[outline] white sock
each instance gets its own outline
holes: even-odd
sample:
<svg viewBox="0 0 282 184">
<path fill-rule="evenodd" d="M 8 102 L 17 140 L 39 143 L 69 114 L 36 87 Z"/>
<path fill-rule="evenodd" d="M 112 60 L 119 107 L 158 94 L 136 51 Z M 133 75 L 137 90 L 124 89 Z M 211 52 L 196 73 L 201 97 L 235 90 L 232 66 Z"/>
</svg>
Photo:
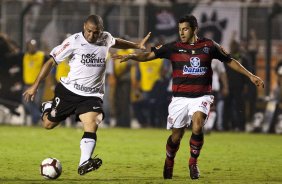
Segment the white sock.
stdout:
<svg viewBox="0 0 282 184">
<path fill-rule="evenodd" d="M 92 153 L 93 153 L 95 148 L 96 142 L 94 139 L 88 138 L 82 138 L 80 142 L 81 155 L 79 165 L 80 165 L 84 162 L 88 160 L 90 157 L 91 159 Z"/>
</svg>

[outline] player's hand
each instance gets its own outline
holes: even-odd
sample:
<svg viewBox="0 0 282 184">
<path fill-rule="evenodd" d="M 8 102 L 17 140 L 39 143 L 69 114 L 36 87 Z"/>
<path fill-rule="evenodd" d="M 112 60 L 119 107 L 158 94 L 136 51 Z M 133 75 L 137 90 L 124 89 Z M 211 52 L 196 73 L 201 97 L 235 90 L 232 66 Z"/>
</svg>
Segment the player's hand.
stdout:
<svg viewBox="0 0 282 184">
<path fill-rule="evenodd" d="M 151 32 L 149 32 L 141 41 L 138 45 L 139 49 L 145 50 L 146 49 L 145 44 L 148 40 L 151 34 Z"/>
<path fill-rule="evenodd" d="M 157 50 L 161 48 L 162 46 L 163 45 L 159 45 L 154 48 L 157 49 Z"/>
<path fill-rule="evenodd" d="M 255 75 L 252 75 L 250 78 L 251 81 L 257 86 L 262 86 L 264 89 L 264 83 L 262 79 Z"/>
<path fill-rule="evenodd" d="M 37 87 L 33 85 L 27 89 L 23 94 L 23 96 L 24 100 L 28 102 L 30 101 L 34 101 L 35 96 L 37 92 Z"/>
</svg>

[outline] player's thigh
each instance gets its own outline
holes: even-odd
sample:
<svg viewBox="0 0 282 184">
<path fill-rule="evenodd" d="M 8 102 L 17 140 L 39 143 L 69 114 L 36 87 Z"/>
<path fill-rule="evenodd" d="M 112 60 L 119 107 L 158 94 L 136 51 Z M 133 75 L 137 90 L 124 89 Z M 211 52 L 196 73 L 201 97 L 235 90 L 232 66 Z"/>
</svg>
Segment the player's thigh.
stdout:
<svg viewBox="0 0 282 184">
<path fill-rule="evenodd" d="M 85 132 L 86 131 L 92 131 L 90 132 L 96 131 L 99 123 L 101 123 L 102 119 L 104 118 L 103 103 L 101 99 L 96 97 L 85 97 L 77 106 L 76 113 L 78 116 L 78 117 L 83 124 Z"/>
<path fill-rule="evenodd" d="M 213 102 L 214 97 L 211 95 L 205 95 L 205 96 L 193 99 L 193 102 L 189 104 L 189 111 L 188 116 L 192 118 L 193 123 L 196 123 L 200 125 L 200 124 L 204 125 L 207 119 L 207 117 L 210 111 L 211 106 Z"/>
<path fill-rule="evenodd" d="M 84 131 L 87 132 L 96 132 L 98 127 L 99 122 L 99 118 L 101 114 L 100 112 L 87 112 L 79 115 L 79 119 L 80 119 L 82 124 L 83 124 Z"/>
<path fill-rule="evenodd" d="M 204 126 L 205 123 L 207 118 L 207 114 L 204 113 L 200 111 L 198 111 L 194 113 L 192 117 L 193 126 L 197 126 L 201 127 Z"/>
<path fill-rule="evenodd" d="M 50 122 L 48 123 L 53 122 L 58 123 L 64 120 L 69 116 L 74 113 L 76 109 L 76 105 L 80 100 L 80 96 L 74 94 L 67 89 L 61 84 L 56 85 L 55 94 L 53 99 L 50 113 L 49 113 L 47 118 Z"/>
</svg>

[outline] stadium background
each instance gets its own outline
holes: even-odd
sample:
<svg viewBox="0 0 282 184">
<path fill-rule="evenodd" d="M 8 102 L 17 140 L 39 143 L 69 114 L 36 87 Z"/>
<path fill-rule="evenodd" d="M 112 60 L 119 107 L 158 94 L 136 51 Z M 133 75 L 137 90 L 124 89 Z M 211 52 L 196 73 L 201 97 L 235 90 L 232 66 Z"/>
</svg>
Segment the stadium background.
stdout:
<svg viewBox="0 0 282 184">
<path fill-rule="evenodd" d="M 117 37 L 127 35 L 136 40 L 144 36 L 148 31 L 152 31 L 152 40 L 164 34 L 167 42 L 177 37 L 175 20 L 184 13 L 193 13 L 199 18 L 200 28 L 206 28 L 210 26 L 219 26 L 221 32 L 216 35 L 219 42 L 227 48 L 232 32 L 236 31 L 238 40 L 248 37 L 248 33 L 251 29 L 255 29 L 259 40 L 259 50 L 256 68 L 258 73 L 265 81 L 268 87 L 259 91 L 259 97 L 264 98 L 269 95 L 277 80 L 274 69 L 278 61 L 282 59 L 281 2 L 272 0 L 242 0 L 238 1 L 224 0 L 220 1 L 214 0 L 88 0 L 0 0 L 0 31 L 8 36 L 25 51 L 25 41 L 33 38 L 40 41 L 40 49 L 48 53 L 51 48 L 61 42 L 67 33 L 73 33 L 81 31 L 82 23 L 87 15 L 94 13 L 101 15 L 105 22 L 105 29 Z M 10 126 L 9 123 L 22 124 L 21 116 L 8 116 L 9 111 L 2 107 L 2 102 L 11 102 L 12 96 L 2 100 L 0 94 L 0 156 L 0 184 L 51 183 L 39 176 L 39 163 L 47 157 L 57 157 L 63 165 L 63 173 L 59 179 L 53 183 L 123 183 L 163 183 L 162 173 L 166 139 L 170 132 L 164 128 L 152 129 L 104 128 L 99 130 L 99 143 L 95 151 L 103 160 L 103 166 L 98 170 L 83 177 L 77 175 L 77 159 L 80 153 L 78 147 L 83 130 L 79 128 L 66 128 L 62 125 L 51 131 L 47 131 L 38 126 Z M 205 146 L 200 158 L 202 179 L 194 182 L 201 183 L 226 183 L 231 184 L 252 183 L 271 184 L 281 183 L 282 155 L 281 135 L 269 134 L 257 134 L 238 132 L 213 132 L 205 137 Z M 186 132 L 176 159 L 174 180 L 165 183 L 190 183 L 186 160 L 189 155 L 189 141 L 190 132 Z M 10 78 L 0 72 L 0 80 L 5 82 L 0 86 L 0 90 L 4 88 L 9 88 L 11 83 Z M 50 90 L 51 83 L 46 82 L 46 89 Z M 267 26 L 271 17 L 271 29 Z M 45 98 L 52 92 L 46 91 Z M 0 68 L 6 64 L 2 60 Z"/>
<path fill-rule="evenodd" d="M 236 40 L 248 39 L 250 30 L 255 30 L 259 41 L 259 46 L 256 65 L 257 74 L 265 81 L 265 89 L 259 89 L 259 97 L 263 98 L 269 95 L 276 83 L 277 79 L 274 71 L 277 63 L 281 58 L 282 46 L 282 26 L 281 22 L 282 10 L 280 1 L 270 0 L 244 0 L 240 1 L 230 0 L 226 1 L 214 0 L 194 0 L 190 1 L 180 0 L 106 0 L 102 1 L 96 0 L 82 0 L 78 1 L 72 0 L 2 0 L 0 6 L 0 31 L 7 34 L 13 40 L 17 43 L 22 50 L 25 50 L 25 41 L 32 39 L 40 40 L 40 49 L 48 53 L 52 47 L 58 44 L 65 38 L 66 33 L 73 33 L 81 31 L 83 21 L 88 14 L 98 14 L 102 16 L 104 20 L 105 29 L 117 37 L 128 35 L 134 40 L 141 39 L 147 32 L 152 31 L 152 40 L 162 37 L 168 42 L 177 38 L 177 18 L 182 15 L 190 12 L 198 17 L 201 31 L 207 31 L 212 28 L 217 30 L 214 39 L 229 50 L 229 42 L 233 32 L 237 33 Z M 44 99 L 49 99 L 51 92 L 47 86 Z M 8 77 L 5 81 L 2 88 L 10 84 Z"/>
</svg>

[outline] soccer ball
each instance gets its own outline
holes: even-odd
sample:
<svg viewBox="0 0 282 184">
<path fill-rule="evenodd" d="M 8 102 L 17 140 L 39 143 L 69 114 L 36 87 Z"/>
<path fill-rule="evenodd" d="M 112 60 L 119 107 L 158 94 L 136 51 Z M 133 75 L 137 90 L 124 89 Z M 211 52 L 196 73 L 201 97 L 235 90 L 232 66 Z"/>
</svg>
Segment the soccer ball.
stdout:
<svg viewBox="0 0 282 184">
<path fill-rule="evenodd" d="M 40 165 L 40 174 L 46 179 L 56 179 L 61 175 L 62 171 L 62 166 L 59 160 L 55 158 L 45 158 Z"/>
</svg>

